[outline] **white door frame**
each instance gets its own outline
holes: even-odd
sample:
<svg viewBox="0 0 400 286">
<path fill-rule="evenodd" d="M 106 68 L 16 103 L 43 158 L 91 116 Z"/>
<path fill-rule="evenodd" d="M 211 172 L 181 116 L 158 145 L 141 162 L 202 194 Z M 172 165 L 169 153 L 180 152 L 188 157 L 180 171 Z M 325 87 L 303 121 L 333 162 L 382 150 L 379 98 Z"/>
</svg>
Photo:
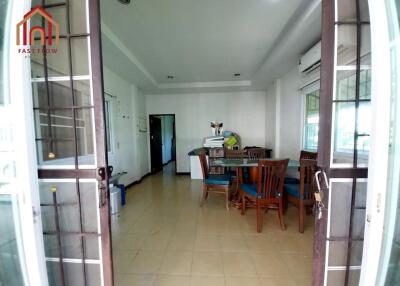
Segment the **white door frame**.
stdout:
<svg viewBox="0 0 400 286">
<path fill-rule="evenodd" d="M 371 145 L 369 156 L 368 189 L 367 194 L 366 217 L 363 254 L 360 281 L 360 285 L 375 285 L 381 253 L 382 235 L 383 235 L 385 208 L 385 202 L 387 186 L 389 143 L 389 135 L 391 92 L 391 71 L 388 23 L 385 1 L 369 0 L 369 6 L 371 26 L 372 75 L 371 90 L 372 119 L 371 132 Z"/>
<path fill-rule="evenodd" d="M 8 43 L 8 56 L 5 58 L 8 60 L 9 84 L 9 91 L 11 95 L 11 106 L 13 117 L 13 141 L 16 152 L 15 158 L 16 164 L 16 171 L 15 190 L 17 194 L 19 203 L 19 214 L 21 221 L 21 232 L 23 248 L 23 254 L 26 266 L 26 281 L 27 285 L 48 285 L 47 273 L 44 252 L 42 225 L 41 219 L 39 214 L 40 208 L 38 186 L 36 153 L 33 117 L 33 110 L 31 86 L 31 77 L 30 58 L 26 58 L 23 54 L 18 53 L 18 47 L 16 44 L 16 25 L 31 8 L 31 0 L 23 1 L 12 1 L 9 35 L 5 42 Z"/>
</svg>

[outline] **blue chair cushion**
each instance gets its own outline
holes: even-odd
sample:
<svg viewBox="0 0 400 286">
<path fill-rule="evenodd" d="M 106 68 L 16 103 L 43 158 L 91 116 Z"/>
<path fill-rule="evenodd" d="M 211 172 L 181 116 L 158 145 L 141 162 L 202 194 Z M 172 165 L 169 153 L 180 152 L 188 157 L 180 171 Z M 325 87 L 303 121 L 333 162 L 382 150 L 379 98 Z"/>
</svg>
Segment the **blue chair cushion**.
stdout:
<svg viewBox="0 0 400 286">
<path fill-rule="evenodd" d="M 229 185 L 230 181 L 230 179 L 229 175 L 225 175 L 225 174 L 223 175 L 209 175 L 209 177 L 208 178 L 204 180 L 204 184 L 205 183 L 209 185 Z"/>
<path fill-rule="evenodd" d="M 284 182 L 284 184 L 298 184 L 300 183 L 299 179 L 291 177 L 285 177 Z"/>
<path fill-rule="evenodd" d="M 284 187 L 284 192 L 290 195 L 299 199 L 300 199 L 300 185 L 298 184 L 285 184 Z M 308 193 L 308 185 L 305 185 L 304 192 L 306 196 Z M 302 199 L 304 199 L 303 197 Z"/>
<path fill-rule="evenodd" d="M 250 195 L 254 197 L 258 196 L 257 195 L 257 185 L 255 184 L 241 184 L 240 188 L 245 192 Z"/>
</svg>

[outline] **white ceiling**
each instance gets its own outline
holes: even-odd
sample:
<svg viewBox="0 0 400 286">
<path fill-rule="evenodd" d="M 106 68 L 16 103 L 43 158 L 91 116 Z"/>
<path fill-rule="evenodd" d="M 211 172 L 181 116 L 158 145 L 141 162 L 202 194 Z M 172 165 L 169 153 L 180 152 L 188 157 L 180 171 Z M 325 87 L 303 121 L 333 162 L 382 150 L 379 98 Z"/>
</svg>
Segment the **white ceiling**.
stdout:
<svg viewBox="0 0 400 286">
<path fill-rule="evenodd" d="M 198 91 L 264 89 L 266 84 L 286 71 L 289 66 L 293 67 L 301 54 L 320 38 L 320 9 L 317 4 L 310 12 L 310 5 L 320 2 L 315 0 L 133 0 L 130 5 L 122 5 L 116 0 L 102 0 L 103 58 L 106 65 L 129 81 L 136 84 L 146 92 L 163 93 Z M 241 73 L 240 78 L 234 77 L 234 73 Z M 280 61 L 276 55 L 277 51 L 282 56 Z M 167 79 L 167 75 L 174 75 L 174 79 Z M 267 67 L 272 58 L 273 67 Z"/>
</svg>

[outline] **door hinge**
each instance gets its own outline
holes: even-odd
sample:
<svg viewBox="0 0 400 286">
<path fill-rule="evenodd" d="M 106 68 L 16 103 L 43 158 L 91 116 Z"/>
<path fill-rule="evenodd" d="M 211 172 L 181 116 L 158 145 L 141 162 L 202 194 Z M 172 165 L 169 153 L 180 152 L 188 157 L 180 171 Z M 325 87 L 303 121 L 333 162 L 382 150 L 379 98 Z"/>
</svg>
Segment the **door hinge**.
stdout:
<svg viewBox="0 0 400 286">
<path fill-rule="evenodd" d="M 37 211 L 35 207 L 33 206 L 32 205 L 32 210 L 33 222 L 35 223 L 37 222 L 36 219 L 40 214 L 40 211 Z"/>
<path fill-rule="evenodd" d="M 379 213 L 381 209 L 382 194 L 380 193 L 378 193 L 377 196 L 377 202 L 376 207 L 377 213 Z"/>
</svg>

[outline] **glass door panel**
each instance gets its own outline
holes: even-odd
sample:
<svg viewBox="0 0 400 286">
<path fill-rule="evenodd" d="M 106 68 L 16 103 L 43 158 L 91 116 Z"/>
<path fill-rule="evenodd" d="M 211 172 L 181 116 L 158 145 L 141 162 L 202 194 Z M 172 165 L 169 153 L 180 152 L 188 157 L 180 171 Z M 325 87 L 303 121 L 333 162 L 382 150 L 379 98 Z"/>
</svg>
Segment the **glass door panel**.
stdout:
<svg viewBox="0 0 400 286">
<path fill-rule="evenodd" d="M 33 101 L 37 156 L 39 165 L 39 182 L 40 202 L 47 272 L 50 285 L 113 285 L 110 239 L 108 179 L 104 119 L 104 100 L 101 69 L 99 0 L 88 0 L 44 1 L 34 0 L 31 7 L 41 6 L 60 26 L 59 45 L 47 46 L 46 52 L 40 52 L 31 57 L 32 93 Z M 32 19 L 32 23 L 46 28 L 47 23 L 40 18 Z M 56 33 L 50 37 L 57 38 Z"/>
<path fill-rule="evenodd" d="M 400 150 L 399 146 L 400 138 L 400 100 L 399 95 L 400 79 L 400 75 L 399 71 L 400 67 L 400 22 L 399 18 L 400 12 L 400 5 L 399 1 L 387 0 L 386 3 L 388 17 L 390 40 L 391 68 L 392 77 L 391 78 L 391 97 L 390 132 L 389 159 L 387 185 L 387 192 L 384 223 L 385 227 L 382 240 L 382 248 L 376 285 L 398 285 L 400 282 L 400 196 Z"/>
<path fill-rule="evenodd" d="M 0 285 L 4 285 L 17 286 L 24 285 L 25 281 L 24 277 L 25 267 L 23 258 L 24 254 L 22 248 L 21 233 L 20 228 L 21 224 L 18 212 L 18 200 L 16 196 L 11 194 L 0 194 L 0 231 L 2 234 L 0 237 Z M 4 186 L 0 186 L 0 191 L 4 192 Z"/>
<path fill-rule="evenodd" d="M 13 121 L 13 113 L 14 107 L 12 102 L 16 99 L 10 96 L 9 81 L 9 40 L 10 33 L 14 31 L 11 27 L 11 15 L 12 1 L 0 0 L 0 285 L 15 286 L 28 285 L 27 276 L 26 259 L 23 244 L 23 238 L 21 232 L 22 227 L 20 214 L 21 208 L 21 198 L 20 187 L 17 183 L 16 158 L 17 151 L 15 147 L 15 125 Z"/>
<path fill-rule="evenodd" d="M 370 33 L 366 10 L 368 2 L 357 0 L 327 0 L 322 2 L 323 19 L 322 50 L 321 69 L 320 124 L 318 154 L 318 163 L 320 167 L 329 177 L 323 203 L 326 208 L 322 210 L 322 217 L 316 220 L 316 231 L 314 251 L 314 260 L 313 285 L 358 285 L 359 281 L 363 250 L 366 201 L 366 190 L 368 170 L 369 136 L 371 123 L 370 112 L 371 93 L 370 88 Z"/>
</svg>

